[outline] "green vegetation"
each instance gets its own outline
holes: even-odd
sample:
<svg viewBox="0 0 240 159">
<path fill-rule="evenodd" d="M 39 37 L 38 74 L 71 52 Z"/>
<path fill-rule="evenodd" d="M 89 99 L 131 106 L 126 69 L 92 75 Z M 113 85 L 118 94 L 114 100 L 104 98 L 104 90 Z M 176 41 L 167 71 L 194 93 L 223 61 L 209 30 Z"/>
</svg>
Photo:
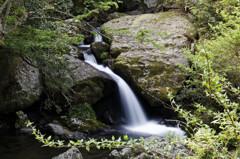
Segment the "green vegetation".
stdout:
<svg viewBox="0 0 240 159">
<path fill-rule="evenodd" d="M 71 100 L 69 97 L 72 79 L 69 76 L 74 68 L 69 67 L 69 63 L 64 56 L 69 54 L 71 45 L 80 45 L 83 40 L 83 34 L 69 32 L 67 28 L 72 26 L 75 20 L 83 20 L 102 9 L 106 10 L 109 9 L 113 6 L 118 7 L 117 3 L 111 0 L 98 1 L 88 0 L 84 1 L 60 0 L 33 0 L 35 1 L 27 0 L 6 0 L 0 2 L 0 49 L 5 48 L 11 49 L 19 57 L 30 65 L 39 69 L 40 73 L 45 102 L 43 108 L 48 109 L 54 109 L 58 112 L 62 112 L 62 106 L 67 106 L 71 105 Z M 67 23 L 63 21 L 70 18 L 74 18 L 73 23 Z M 75 12 L 73 8 L 77 6 L 83 9 Z M 66 102 L 58 101 L 58 97 L 63 97 Z"/>
<path fill-rule="evenodd" d="M 184 126 L 188 134 L 188 138 L 184 138 L 180 140 L 176 138 L 171 138 L 170 144 L 178 142 L 182 143 L 192 150 L 188 158 L 240 158 L 240 112 L 239 108 L 240 98 L 240 70 L 240 2 L 237 0 L 202 0 L 197 2 L 186 2 L 185 6 L 189 8 L 194 17 L 193 21 L 200 30 L 200 38 L 194 41 L 196 48 L 194 54 L 192 54 L 193 50 L 185 50 L 187 56 L 191 63 L 191 68 L 185 68 L 188 72 L 189 78 L 179 95 L 174 97 L 169 90 L 169 96 L 171 103 L 171 108 L 178 112 L 182 120 L 180 124 Z M 118 3 L 111 1 L 96 1 L 90 0 L 81 2 L 82 6 L 73 11 L 73 2 L 65 0 L 48 2 L 48 1 L 7 0 L 5 1 L 0 1 L 0 47 L 8 47 L 13 50 L 32 66 L 39 68 L 44 88 L 46 99 L 45 105 L 51 108 L 55 106 L 59 112 L 61 108 L 57 107 L 59 103 L 54 95 L 58 92 L 62 95 L 71 103 L 71 99 L 67 97 L 70 87 L 66 81 L 72 81 L 66 74 L 71 71 L 63 56 L 69 52 L 69 45 L 77 45 L 81 43 L 84 38 L 80 35 L 72 35 L 58 29 L 63 22 L 62 17 L 67 18 L 71 18 L 82 19 L 99 12 L 99 9 L 110 9 L 113 4 L 116 8 Z M 102 139 L 98 142 L 96 139 L 72 141 L 65 145 L 63 141 L 53 141 L 51 137 L 45 138 L 29 121 L 28 126 L 32 126 L 35 137 L 46 146 L 55 147 L 84 147 L 89 151 L 91 147 L 104 148 L 117 148 L 128 147 L 139 148 L 147 152 L 156 153 L 155 148 L 151 149 L 149 145 L 145 145 L 143 138 L 133 140 L 124 135 L 124 142 L 121 138 L 115 139 L 113 136 L 112 140 Z M 74 105 L 69 111 L 70 115 L 77 117 L 97 119 L 90 105 L 86 104 Z M 157 48 L 164 49 L 164 47 L 156 44 L 156 39 L 148 39 L 147 37 L 154 32 L 147 30 L 139 30 L 135 38 L 143 43 L 145 42 L 150 43 Z M 163 153 L 166 158 L 179 158 L 179 156 L 174 156 L 166 149 Z M 127 30 L 116 30 L 109 28 L 104 28 L 116 33 L 131 33 Z M 150 70 L 153 75 L 157 74 L 161 69 Z M 164 38 L 168 33 L 159 33 L 160 38 Z M 102 58 L 108 57 L 107 53 L 103 53 Z M 80 15 L 72 15 L 76 13 Z"/>
<path fill-rule="evenodd" d="M 94 111 L 90 105 L 91 104 L 85 103 L 84 104 L 80 104 L 74 105 L 69 109 L 69 115 L 72 117 L 81 118 L 88 119 L 92 119 L 96 120 L 96 116 Z"/>
</svg>

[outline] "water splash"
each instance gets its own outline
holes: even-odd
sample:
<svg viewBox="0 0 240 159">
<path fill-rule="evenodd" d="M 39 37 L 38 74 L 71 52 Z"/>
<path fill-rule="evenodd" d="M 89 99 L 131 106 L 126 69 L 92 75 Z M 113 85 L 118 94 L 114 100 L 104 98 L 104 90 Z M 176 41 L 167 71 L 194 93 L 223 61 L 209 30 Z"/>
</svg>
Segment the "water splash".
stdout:
<svg viewBox="0 0 240 159">
<path fill-rule="evenodd" d="M 89 63 L 91 65 L 99 71 L 104 73 L 113 80 L 115 81 L 118 87 L 121 101 L 121 103 L 124 109 L 125 115 L 127 119 L 127 121 L 130 125 L 134 125 L 134 126 L 148 122 L 146 116 L 143 111 L 141 107 L 142 107 L 137 98 L 131 89 L 124 80 L 113 72 L 112 71 L 109 67 L 105 67 L 102 65 L 97 64 L 97 63 L 94 56 L 93 55 L 86 52 L 84 54 L 85 62 Z"/>
<path fill-rule="evenodd" d="M 99 71 L 103 73 L 116 82 L 116 83 L 118 87 L 121 101 L 121 105 L 123 106 L 125 115 L 127 120 L 127 125 L 123 126 L 125 129 L 131 133 L 135 134 L 144 135 L 156 135 L 164 137 L 167 136 L 167 133 L 173 132 L 175 136 L 184 136 L 185 132 L 180 129 L 181 128 L 175 127 L 168 127 L 164 125 L 159 124 L 155 121 L 149 121 L 146 116 L 139 101 L 134 93 L 128 85 L 122 78 L 117 75 L 108 67 L 104 67 L 103 65 L 99 65 L 96 60 L 94 56 L 95 55 L 92 55 L 90 51 L 83 51 L 84 55 L 85 61 Z M 102 37 L 99 33 L 96 37 L 95 35 L 95 41 L 102 41 Z"/>
</svg>

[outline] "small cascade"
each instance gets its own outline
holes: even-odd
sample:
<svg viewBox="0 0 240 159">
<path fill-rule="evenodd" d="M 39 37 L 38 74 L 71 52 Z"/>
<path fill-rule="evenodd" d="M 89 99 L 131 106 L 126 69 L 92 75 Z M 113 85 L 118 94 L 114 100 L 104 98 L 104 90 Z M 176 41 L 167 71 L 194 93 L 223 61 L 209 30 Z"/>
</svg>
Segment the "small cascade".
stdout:
<svg viewBox="0 0 240 159">
<path fill-rule="evenodd" d="M 100 31 L 100 27 L 96 27 L 95 30 L 92 31 L 92 33 L 95 32 L 94 41 L 95 42 L 99 42 L 103 41 L 103 39 L 101 35 L 99 34 L 101 30 Z M 82 48 L 90 48 L 90 45 L 89 44 L 85 44 L 84 41 L 83 41 L 79 47 Z"/>
<path fill-rule="evenodd" d="M 94 42 L 99 42 L 103 41 L 103 39 L 101 35 L 99 33 L 101 32 L 100 27 L 97 27 L 95 28 L 96 30 L 97 31 L 95 36 L 94 37 Z"/>
<path fill-rule="evenodd" d="M 104 73 L 113 80 L 115 81 L 118 87 L 121 101 L 122 106 L 123 106 L 127 121 L 130 125 L 132 125 L 136 126 L 147 122 L 147 120 L 146 115 L 145 115 L 137 98 L 131 89 L 123 79 L 114 73 L 113 72 L 109 67 L 105 67 L 102 65 L 97 64 L 95 57 L 93 55 L 86 52 L 84 52 L 84 54 L 85 62 L 89 63 L 91 65 L 99 71 Z"/>
<path fill-rule="evenodd" d="M 125 81 L 119 76 L 114 73 L 109 67 L 105 67 L 102 65 L 98 64 L 93 54 L 88 50 L 89 51 L 84 51 L 84 56 L 85 62 L 89 64 L 99 71 L 105 74 L 111 79 L 116 82 L 116 83 L 118 87 L 120 96 L 121 104 L 124 109 L 125 116 L 128 124 L 124 126 L 125 130 L 129 131 L 131 133 L 142 135 L 146 134 L 147 135 L 151 134 L 154 135 L 165 136 L 170 132 L 174 132 L 176 136 L 182 136 L 185 134 L 180 128 L 172 127 L 166 127 L 168 126 L 158 124 L 156 121 L 148 121 L 148 120 L 143 110 L 141 105 L 133 91 L 131 89 Z M 96 34 L 94 41 L 102 41 L 102 37 L 100 34 Z M 83 44 L 78 47 L 85 47 L 86 49 L 86 45 Z M 99 32 L 100 32 L 100 28 L 96 28 Z"/>
</svg>

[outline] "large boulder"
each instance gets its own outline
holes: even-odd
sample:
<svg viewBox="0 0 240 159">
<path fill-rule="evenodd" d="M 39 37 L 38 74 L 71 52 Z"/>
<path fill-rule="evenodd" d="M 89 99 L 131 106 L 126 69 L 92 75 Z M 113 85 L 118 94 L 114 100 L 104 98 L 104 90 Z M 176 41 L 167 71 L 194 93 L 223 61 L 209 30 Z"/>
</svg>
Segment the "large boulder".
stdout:
<svg viewBox="0 0 240 159">
<path fill-rule="evenodd" d="M 13 54 L 11 50 L 2 48 L 0 51 L 0 75 L 1 73 L 0 80 L 0 114 L 5 114 L 20 110 L 27 108 L 35 103 L 39 98 L 41 93 L 40 80 L 39 70 L 36 68 L 30 65 L 24 61 L 16 55 Z"/>
<path fill-rule="evenodd" d="M 47 126 L 50 131 L 55 135 L 62 139 L 68 139 L 77 140 L 86 139 L 86 134 L 85 134 L 81 132 L 72 131 L 61 125 L 60 123 L 56 122 L 54 123 L 49 123 Z"/>
<path fill-rule="evenodd" d="M 58 156 L 51 158 L 54 159 L 83 159 L 81 152 L 76 148 L 72 148 L 67 151 L 63 153 L 58 155 Z"/>
<path fill-rule="evenodd" d="M 102 27 L 102 31 L 107 35 L 112 38 L 110 50 L 110 54 L 114 57 L 116 57 L 115 70 L 134 87 L 138 94 L 142 95 L 152 106 L 160 106 L 161 101 L 168 102 L 166 87 L 169 87 L 171 92 L 172 90 L 175 95 L 178 92 L 179 88 L 183 83 L 185 78 L 183 71 L 178 65 L 188 66 L 188 62 L 182 52 L 183 48 L 188 47 L 189 43 L 188 39 L 183 36 L 186 33 L 194 37 L 196 32 L 193 26 L 181 12 L 164 12 L 166 13 L 150 14 L 146 14 L 134 16 L 125 16 L 105 23 Z M 148 42 L 141 41 L 141 35 L 140 40 L 136 40 L 136 35 L 141 33 L 145 34 L 143 30 L 151 30 L 151 33 L 144 37 Z M 116 30 L 125 30 L 124 33 L 116 34 Z M 158 48 L 154 47 L 155 44 Z"/>
<path fill-rule="evenodd" d="M 155 159 L 157 154 L 158 158 L 176 158 L 181 157 L 179 158 L 184 158 L 191 155 L 191 153 L 188 148 L 181 143 L 181 140 L 177 140 L 179 141 L 174 143 L 168 138 L 162 138 L 158 136 L 151 136 L 149 137 L 144 139 L 144 147 L 148 147 L 148 151 L 140 147 L 130 148 L 122 148 L 124 149 L 118 151 L 114 150 L 109 154 L 108 159 L 121 159 L 119 158 L 128 159 Z"/>
<path fill-rule="evenodd" d="M 69 75 L 69 76 L 72 80 L 72 81 L 71 85 L 73 90 L 74 90 L 71 96 L 72 100 L 73 100 L 73 104 L 86 103 L 93 104 L 100 100 L 104 95 L 104 89 L 105 85 L 109 80 L 100 74 L 98 71 L 88 64 L 82 61 L 77 58 L 77 52 L 79 52 L 78 48 L 73 48 L 76 49 L 76 52 L 72 52 L 71 55 L 66 55 L 64 56 L 70 64 L 69 67 L 74 69 L 73 70 Z"/>
<path fill-rule="evenodd" d="M 103 54 L 108 52 L 110 47 L 107 43 L 100 41 L 99 42 L 95 42 L 91 44 L 90 49 L 91 47 L 91 52 L 93 53 L 97 60 L 98 61 L 100 61 L 108 57 L 104 57 L 104 56 Z"/>
</svg>

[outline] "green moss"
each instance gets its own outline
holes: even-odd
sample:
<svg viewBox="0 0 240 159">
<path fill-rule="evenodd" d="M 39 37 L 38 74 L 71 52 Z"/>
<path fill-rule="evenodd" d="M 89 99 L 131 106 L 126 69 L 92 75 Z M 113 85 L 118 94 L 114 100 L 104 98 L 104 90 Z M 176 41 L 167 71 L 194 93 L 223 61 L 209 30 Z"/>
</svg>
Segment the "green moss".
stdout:
<svg viewBox="0 0 240 159">
<path fill-rule="evenodd" d="M 91 104 L 85 103 L 81 104 L 77 104 L 72 106 L 69 110 L 69 115 L 72 117 L 78 118 L 81 117 L 79 118 L 90 119 L 95 119 L 96 121 L 96 116 L 94 111 L 90 105 Z"/>
<path fill-rule="evenodd" d="M 111 49 L 110 55 L 111 53 L 112 57 L 116 58 L 123 52 L 129 51 L 127 50 L 130 49 L 126 47 L 123 47 L 119 48 Z"/>
<path fill-rule="evenodd" d="M 98 77 L 92 77 L 94 78 L 90 78 L 87 80 L 81 81 L 76 84 L 73 88 L 75 92 L 74 93 L 74 102 L 75 104 L 82 103 L 88 103 L 93 104 L 99 100 L 103 95 L 104 84 L 103 83 L 103 79 Z"/>
<path fill-rule="evenodd" d="M 165 64 L 164 63 L 160 61 L 161 62 L 159 62 L 152 64 L 150 68 L 149 67 L 150 73 L 149 75 L 152 76 L 162 74 L 165 69 Z"/>
</svg>

